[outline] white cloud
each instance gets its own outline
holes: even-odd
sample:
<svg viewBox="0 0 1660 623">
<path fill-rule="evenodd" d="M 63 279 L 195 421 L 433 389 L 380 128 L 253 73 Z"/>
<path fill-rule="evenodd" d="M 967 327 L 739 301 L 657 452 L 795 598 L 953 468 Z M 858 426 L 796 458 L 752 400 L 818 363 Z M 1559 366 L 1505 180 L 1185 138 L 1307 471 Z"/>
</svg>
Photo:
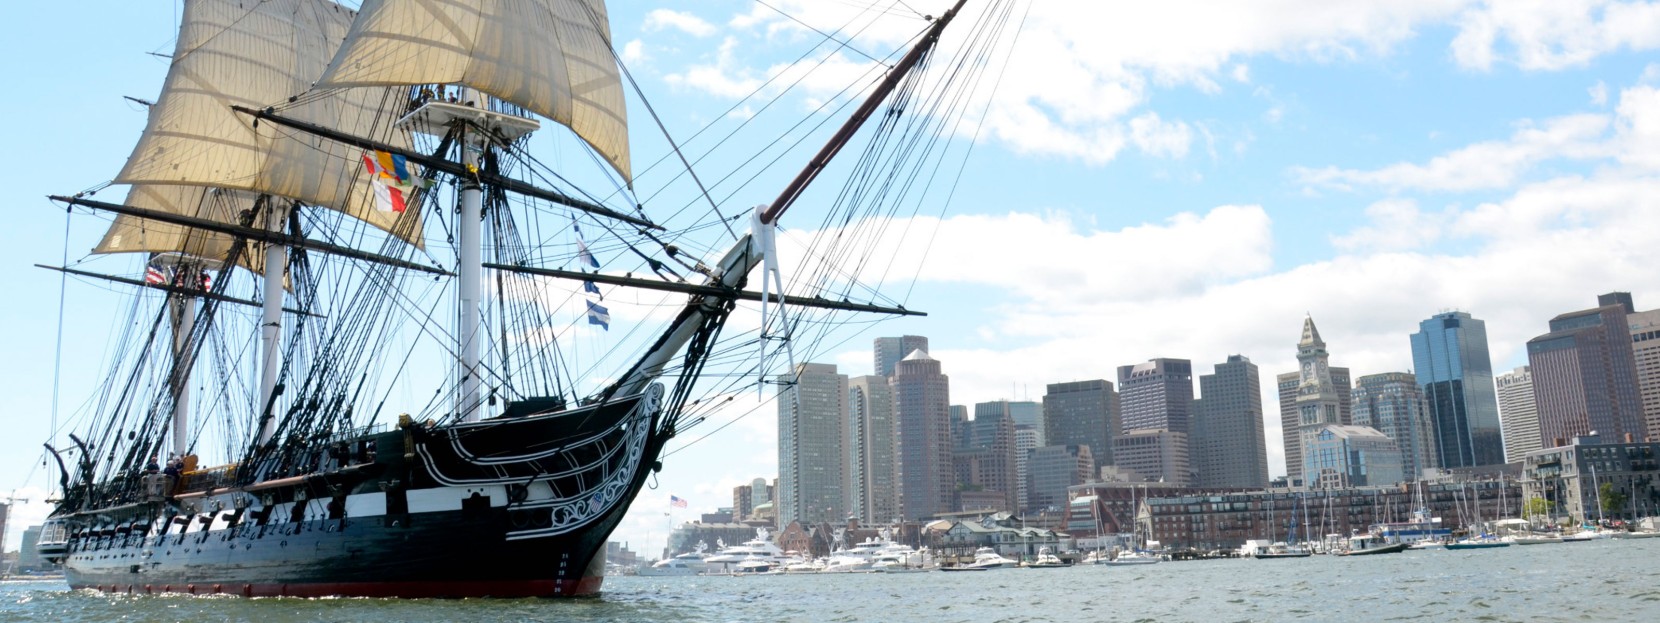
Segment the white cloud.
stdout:
<svg viewBox="0 0 1660 623">
<path fill-rule="evenodd" d="M 1487 0 L 1480 6 L 1468 10 L 1459 17 L 1460 32 L 1452 44 L 1453 56 L 1461 66 L 1486 71 L 1498 60 L 1505 60 L 1527 70 L 1558 70 L 1587 64 L 1597 56 L 1619 50 L 1644 51 L 1660 47 L 1660 4 L 1649 2 L 1619 2 L 1607 0 Z"/>
<path fill-rule="evenodd" d="M 1187 154 L 1192 138 L 1192 132 L 1187 124 L 1179 121 L 1170 123 L 1163 122 L 1157 113 L 1149 112 L 1130 120 L 1131 139 L 1138 148 L 1147 154 L 1159 157 L 1182 158 Z"/>
<path fill-rule="evenodd" d="M 644 26 L 645 32 L 654 32 L 670 29 L 677 30 L 698 37 L 707 37 L 716 33 L 717 29 L 714 25 L 690 13 L 665 9 L 656 9 L 646 15 Z"/>
<path fill-rule="evenodd" d="M 645 51 L 642 40 L 634 39 L 624 44 L 623 48 L 620 55 L 624 64 L 633 66 L 644 62 L 650 58 Z"/>
<path fill-rule="evenodd" d="M 1235 65 L 1230 74 L 1235 81 L 1242 83 L 1250 83 L 1250 76 L 1249 65 L 1242 63 Z"/>
<path fill-rule="evenodd" d="M 1602 106 L 1607 103 L 1608 93 L 1606 84 L 1600 80 L 1587 90 L 1591 103 L 1596 106 Z"/>
<path fill-rule="evenodd" d="M 1441 237 L 1445 219 L 1420 212 L 1416 202 L 1408 199 L 1388 199 L 1370 205 L 1364 210 L 1371 223 L 1346 234 L 1332 237 L 1333 246 L 1342 251 L 1386 251 L 1409 250 L 1431 244 Z"/>
<path fill-rule="evenodd" d="M 1555 118 L 1538 125 L 1526 122 L 1508 139 L 1473 144 L 1434 158 L 1425 164 L 1401 163 L 1370 171 L 1327 167 L 1316 169 L 1297 167 L 1291 171 L 1305 185 L 1351 190 L 1353 186 L 1379 186 L 1391 189 L 1418 189 L 1458 191 L 1512 187 L 1530 167 L 1545 159 L 1564 158 L 1586 159 L 1607 155 L 1603 143 L 1610 121 L 1607 115 L 1579 114 Z"/>
</svg>

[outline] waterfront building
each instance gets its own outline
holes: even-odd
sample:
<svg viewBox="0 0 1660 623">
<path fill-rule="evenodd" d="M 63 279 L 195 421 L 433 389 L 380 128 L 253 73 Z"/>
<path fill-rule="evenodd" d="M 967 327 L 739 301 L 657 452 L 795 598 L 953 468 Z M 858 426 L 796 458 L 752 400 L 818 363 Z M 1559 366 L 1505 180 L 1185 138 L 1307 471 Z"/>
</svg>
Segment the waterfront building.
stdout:
<svg viewBox="0 0 1660 623">
<path fill-rule="evenodd" d="M 1190 458 L 1187 453 L 1189 446 L 1185 433 L 1160 429 L 1129 430 L 1113 439 L 1114 466 L 1120 473 L 1131 472 L 1141 480 L 1152 482 L 1162 482 L 1186 487 L 1191 481 L 1189 470 Z"/>
<path fill-rule="evenodd" d="M 847 399 L 849 431 L 848 478 L 848 513 L 866 523 L 890 522 L 899 519 L 897 487 L 897 452 L 893 394 L 888 377 L 871 375 L 849 378 Z"/>
<path fill-rule="evenodd" d="M 1637 375 L 1639 394 L 1645 417 L 1645 439 L 1660 440 L 1660 309 L 1633 313 L 1627 316 L 1628 325 L 1632 340 L 1634 362 Z"/>
<path fill-rule="evenodd" d="M 1190 433 L 1189 409 L 1193 398 L 1192 366 L 1190 360 L 1160 358 L 1137 364 L 1118 367 L 1118 386 L 1122 411 L 1122 431 L 1137 429 L 1161 429 L 1184 433 Z"/>
<path fill-rule="evenodd" d="M 1041 549 L 1047 548 L 1054 552 L 1070 549 L 1071 539 L 1069 535 L 1042 528 L 1029 527 L 1021 517 L 1004 512 L 991 514 L 975 519 L 955 521 L 943 534 L 939 543 L 938 553 L 943 556 L 971 559 L 976 550 L 983 547 L 991 548 L 1001 555 L 1018 560 L 1034 558 Z"/>
<path fill-rule="evenodd" d="M 47 569 L 53 566 L 41 557 L 38 550 L 38 543 L 43 530 L 43 525 L 34 525 L 26 528 L 22 534 L 20 548 L 17 553 L 17 571 L 38 571 Z"/>
<path fill-rule="evenodd" d="M 1541 448 L 1538 411 L 1536 405 L 1531 372 L 1529 366 L 1521 366 L 1509 373 L 1500 375 L 1496 378 L 1497 392 L 1506 463 L 1520 462 L 1525 455 Z"/>
<path fill-rule="evenodd" d="M 1287 526 L 1294 520 L 1299 526 L 1299 541 L 1306 535 L 1318 540 L 1324 534 L 1348 535 L 1368 531 L 1373 524 L 1403 521 L 1408 510 L 1422 505 L 1445 526 L 1459 527 L 1513 513 L 1522 493 L 1517 478 L 1507 477 L 1462 481 L 1428 481 L 1391 486 L 1296 491 L 1284 489 L 1249 491 L 1233 489 L 1172 487 L 1160 484 L 1092 483 L 1074 487 L 1069 491 L 1072 501 L 1065 530 L 1081 543 L 1132 532 L 1138 507 L 1146 506 L 1154 538 L 1171 550 L 1235 551 L 1248 540 L 1287 540 Z"/>
<path fill-rule="evenodd" d="M 1304 451 L 1304 475 L 1307 488 L 1339 488 L 1395 484 L 1407 480 L 1402 466 L 1400 449 L 1392 439 L 1372 427 L 1334 424 L 1323 424 L 1308 435 Z"/>
<path fill-rule="evenodd" d="M 780 525 L 800 520 L 806 522 L 839 520 L 846 516 L 847 476 L 847 410 L 848 379 L 831 364 L 806 363 L 797 365 L 794 376 L 779 376 L 778 417 L 778 460 L 780 481 L 777 510 Z"/>
<path fill-rule="evenodd" d="M 1311 433 L 1321 423 L 1334 423 L 1347 425 L 1352 423 L 1350 374 L 1347 368 L 1329 366 L 1327 349 L 1311 317 L 1306 317 L 1298 349 L 1299 371 L 1281 374 L 1276 377 L 1278 392 L 1283 444 L 1288 481 L 1295 486 L 1302 484 L 1304 461 L 1304 415 L 1314 418 L 1315 422 L 1306 432 Z M 1305 405 L 1312 410 L 1306 414 L 1302 411 Z M 1328 413 L 1335 404 L 1335 414 Z"/>
<path fill-rule="evenodd" d="M 1264 415 L 1258 367 L 1243 355 L 1230 355 L 1224 363 L 1214 364 L 1214 374 L 1199 376 L 1201 397 L 1193 402 L 1191 413 L 1190 453 L 1195 486 L 1262 488 L 1268 484 L 1267 453 L 1263 419 Z"/>
<path fill-rule="evenodd" d="M 1352 398 L 1347 369 L 1334 369 L 1329 366 L 1327 348 L 1311 317 L 1306 317 L 1298 348 L 1299 371 L 1296 375 L 1296 384 L 1288 397 L 1285 375 L 1281 375 L 1281 405 L 1282 425 L 1291 427 L 1286 435 L 1286 449 L 1288 473 L 1294 485 L 1313 480 L 1304 471 L 1309 463 L 1308 450 L 1315 437 L 1328 425 L 1348 425 L 1352 422 L 1350 410 Z M 1298 449 L 1294 454 L 1291 449 L 1293 445 Z M 1293 463 L 1293 455 L 1298 461 Z"/>
<path fill-rule="evenodd" d="M 874 374 L 878 376 L 893 376 L 896 363 L 913 352 L 921 351 L 926 353 L 930 351 L 928 337 L 907 335 L 898 337 L 880 337 L 875 339 L 873 348 L 874 360 Z"/>
<path fill-rule="evenodd" d="M 1049 384 L 1042 400 L 1043 435 L 1038 445 L 1080 445 L 1089 446 L 1096 468 L 1113 463 L 1112 440 L 1121 430 L 1121 402 L 1112 382 L 1102 379 Z"/>
<path fill-rule="evenodd" d="M 1068 498 L 1067 493 L 1070 487 L 1094 480 L 1095 468 L 1090 448 L 1085 445 L 1051 445 L 1034 449 L 1029 460 L 1030 480 L 1027 487 L 1030 496 L 1025 502 L 1026 507 L 1035 511 L 1052 509 L 1059 510 L 1065 508 Z"/>
<path fill-rule="evenodd" d="M 949 401 L 949 379 L 942 371 L 940 362 L 928 356 L 925 351 L 918 350 L 908 355 L 896 365 L 891 379 L 894 395 L 894 416 L 897 424 L 900 515 L 909 520 L 929 519 L 952 508 L 954 486 L 952 457 L 951 412 Z"/>
<path fill-rule="evenodd" d="M 1433 437 L 1435 460 L 1441 468 L 1468 467 L 1504 463 L 1504 455 L 1492 370 L 1484 322 L 1464 312 L 1445 312 L 1422 321 L 1419 332 L 1410 337 L 1417 380 L 1429 408 L 1429 417 L 1435 431 Z"/>
<path fill-rule="evenodd" d="M 1565 517 L 1575 522 L 1603 520 L 1636 522 L 1639 518 L 1660 515 L 1660 442 L 1618 440 L 1606 437 L 1586 435 L 1573 438 L 1568 444 L 1530 452 L 1523 459 L 1523 499 L 1541 498 L 1549 501 L 1553 517 Z M 1609 503 L 1599 510 L 1599 491 L 1605 484 L 1611 488 L 1620 504 Z"/>
<path fill-rule="evenodd" d="M 1646 430 L 1627 315 L 1634 311 L 1629 293 L 1612 293 L 1598 297 L 1599 307 L 1559 315 L 1549 322 L 1550 332 L 1534 338 L 1526 343 L 1540 423 L 1541 446 L 1560 447 L 1574 437 L 1596 432 L 1609 439 L 1623 439 L 1626 434 L 1641 439 Z"/>
<path fill-rule="evenodd" d="M 1404 475 L 1409 481 L 1425 477 L 1425 470 L 1440 467 L 1433 446 L 1434 433 L 1424 396 L 1421 392 L 1417 376 L 1410 373 L 1393 372 L 1358 377 L 1352 392 L 1352 406 L 1355 425 L 1374 428 L 1394 441 L 1399 451 Z"/>
</svg>

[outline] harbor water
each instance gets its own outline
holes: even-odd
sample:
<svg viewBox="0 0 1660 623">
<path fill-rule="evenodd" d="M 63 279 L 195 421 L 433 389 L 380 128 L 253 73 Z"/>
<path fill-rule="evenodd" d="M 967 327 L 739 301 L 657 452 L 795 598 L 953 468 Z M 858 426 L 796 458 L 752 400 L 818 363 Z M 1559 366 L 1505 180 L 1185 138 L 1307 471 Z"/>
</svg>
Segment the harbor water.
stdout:
<svg viewBox="0 0 1660 623">
<path fill-rule="evenodd" d="M 1060 621 L 1510 621 L 1534 623 L 1553 621 L 1660 621 L 1660 539 L 1587 542 L 1458 551 L 1418 551 L 1367 557 L 1318 556 L 1287 560 L 1222 559 L 1127 567 L 1082 566 L 1054 569 L 1010 569 L 968 573 L 856 574 L 731 577 L 608 577 L 602 597 L 572 600 L 505 600 L 245 599 L 229 597 L 121 596 L 67 590 L 61 582 L 7 582 L 0 585 L 0 622 L 80 622 L 143 621 L 288 623 L 293 622 L 434 622 L 611 621 L 624 622 L 933 621 L 970 623 Z"/>
</svg>

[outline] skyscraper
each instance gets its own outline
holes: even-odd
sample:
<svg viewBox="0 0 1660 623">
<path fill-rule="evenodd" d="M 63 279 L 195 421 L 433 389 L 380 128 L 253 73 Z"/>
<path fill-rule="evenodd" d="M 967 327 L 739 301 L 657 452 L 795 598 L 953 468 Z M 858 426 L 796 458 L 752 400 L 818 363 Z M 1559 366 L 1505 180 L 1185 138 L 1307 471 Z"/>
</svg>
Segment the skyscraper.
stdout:
<svg viewBox="0 0 1660 623">
<path fill-rule="evenodd" d="M 1024 514 L 1029 498 L 1030 462 L 1033 450 L 1041 446 L 1040 435 L 1030 427 L 1017 425 L 1015 431 L 1017 489 L 1016 494 L 1016 500 L 1020 506 L 1016 510 Z M 1093 469 L 1093 464 L 1089 467 Z"/>
<path fill-rule="evenodd" d="M 952 509 L 954 478 L 953 471 L 948 377 L 942 373 L 940 362 L 918 349 L 895 365 L 891 381 L 894 390 L 895 419 L 898 425 L 900 515 L 908 520 L 925 520 Z"/>
<path fill-rule="evenodd" d="M 893 394 L 888 377 L 871 375 L 852 378 L 848 383 L 848 400 L 850 433 L 849 456 L 849 512 L 867 524 L 890 522 L 898 518 L 896 429 Z"/>
<path fill-rule="evenodd" d="M 1499 375 L 1496 379 L 1498 400 L 1506 463 L 1520 462 L 1527 453 L 1541 449 L 1538 412 L 1533 389 L 1532 375 L 1528 366 L 1522 366 L 1509 373 Z"/>
<path fill-rule="evenodd" d="M 1194 401 L 1189 441 L 1196 486 L 1265 488 L 1268 482 L 1266 442 L 1264 431 L 1262 397 L 1258 367 L 1243 355 L 1230 355 L 1225 362 L 1214 366 L 1214 374 L 1201 376 L 1199 380 L 1201 399 Z"/>
<path fill-rule="evenodd" d="M 1190 470 L 1189 443 L 1184 433 L 1159 429 L 1133 429 L 1116 436 L 1113 441 L 1115 466 L 1118 470 L 1132 472 L 1143 480 L 1161 482 L 1174 486 L 1186 486 L 1190 484 Z"/>
<path fill-rule="evenodd" d="M 779 486 L 777 510 L 781 527 L 797 520 L 808 522 L 840 521 L 846 517 L 846 476 L 848 379 L 831 364 L 804 363 L 797 366 L 795 376 L 779 376 L 778 416 Z"/>
<path fill-rule="evenodd" d="M 1615 293 L 1599 297 L 1599 307 L 1559 315 L 1550 321 L 1551 332 L 1534 338 L 1527 345 L 1543 447 L 1556 447 L 1570 443 L 1573 437 L 1596 432 L 1606 439 L 1622 440 L 1626 434 L 1642 437 L 1646 430 L 1627 315 L 1634 312 L 1629 293 Z"/>
<path fill-rule="evenodd" d="M 1017 477 L 1015 426 L 1007 400 L 975 404 L 975 417 L 969 424 L 969 433 L 967 437 L 967 450 L 978 454 L 979 468 L 975 477 L 969 482 L 957 483 L 977 486 L 983 491 L 1001 493 L 1004 500 L 1001 510 L 1015 511 L 1019 505 L 1016 496 L 1018 490 Z"/>
<path fill-rule="evenodd" d="M 1190 421 L 1189 410 L 1193 397 L 1192 367 L 1190 360 L 1161 358 L 1137 364 L 1118 367 L 1118 386 L 1122 408 L 1122 430 L 1169 430 L 1188 434 Z"/>
<path fill-rule="evenodd" d="M 1304 461 L 1301 401 L 1306 384 L 1313 378 L 1315 397 L 1307 400 L 1319 401 L 1320 383 L 1326 383 L 1330 394 L 1335 396 L 1335 423 L 1346 425 L 1352 423 L 1350 374 L 1347 368 L 1328 366 L 1326 346 L 1320 337 L 1311 317 L 1307 317 L 1298 346 L 1299 371 L 1277 375 L 1277 380 L 1283 444 L 1288 480 L 1295 482 L 1301 481 Z"/>
<path fill-rule="evenodd" d="M 1038 435 L 1039 440 L 1044 437 L 1043 407 L 1041 403 L 1032 401 L 1008 401 L 1008 407 L 1009 413 L 1017 427 L 1023 426 L 1033 429 Z"/>
<path fill-rule="evenodd" d="M 1042 402 L 1044 436 L 1038 445 L 1080 445 L 1089 447 L 1095 468 L 1113 463 L 1112 440 L 1121 430 L 1120 398 L 1110 381 L 1097 379 L 1082 381 L 1048 384 Z"/>
<path fill-rule="evenodd" d="M 1433 447 L 1438 467 L 1452 468 L 1499 464 L 1504 462 L 1498 411 L 1484 322 L 1464 312 L 1445 312 L 1422 321 L 1419 332 L 1410 337 L 1417 382 L 1428 404 L 1430 420 L 1434 428 Z"/>
<path fill-rule="evenodd" d="M 1031 458 L 1031 476 L 1027 487 L 1031 497 L 1025 501 L 1025 506 L 1035 512 L 1051 509 L 1065 509 L 1068 503 L 1067 488 L 1091 481 L 1094 461 L 1087 446 L 1071 445 L 1052 445 L 1034 449 Z"/>
<path fill-rule="evenodd" d="M 1646 438 L 1660 441 L 1660 309 L 1629 314 L 1627 318 L 1633 344 L 1633 351 L 1638 381 L 1638 387 L 1645 417 Z"/>
<path fill-rule="evenodd" d="M 929 352 L 929 342 L 927 337 L 906 335 L 898 337 L 884 337 L 876 338 L 874 342 L 874 374 L 880 376 L 891 376 L 898 361 L 916 351 Z"/>
<path fill-rule="evenodd" d="M 1440 466 L 1433 448 L 1434 433 L 1425 398 L 1418 383 L 1420 377 L 1410 373 L 1392 372 L 1359 377 L 1352 393 L 1354 425 L 1374 428 L 1394 441 L 1400 453 L 1401 468 L 1407 481 L 1423 478 L 1423 470 Z"/>
</svg>

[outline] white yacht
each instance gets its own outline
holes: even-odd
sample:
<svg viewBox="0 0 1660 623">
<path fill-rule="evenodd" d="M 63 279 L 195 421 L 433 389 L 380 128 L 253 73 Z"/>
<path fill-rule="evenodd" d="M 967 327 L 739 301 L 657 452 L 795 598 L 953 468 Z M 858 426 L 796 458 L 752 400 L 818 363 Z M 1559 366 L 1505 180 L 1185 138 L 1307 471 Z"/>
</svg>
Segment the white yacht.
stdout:
<svg viewBox="0 0 1660 623">
<path fill-rule="evenodd" d="M 758 562 L 769 563 L 771 567 L 777 568 L 794 561 L 780 548 L 770 540 L 768 530 L 759 527 L 755 538 L 734 546 L 724 547 L 714 554 L 704 558 L 705 574 L 727 574 L 740 571 L 739 564 L 744 564 L 751 569 L 759 567 Z"/>
<path fill-rule="evenodd" d="M 685 553 L 669 558 L 658 561 L 648 566 L 642 566 L 636 573 L 641 576 L 669 576 L 698 575 L 706 569 L 706 555 L 701 548 L 697 551 Z"/>
<path fill-rule="evenodd" d="M 970 568 L 986 569 L 1015 568 L 1020 566 L 1019 561 L 1004 557 L 988 546 L 976 549 L 974 562 L 966 566 Z"/>
</svg>

